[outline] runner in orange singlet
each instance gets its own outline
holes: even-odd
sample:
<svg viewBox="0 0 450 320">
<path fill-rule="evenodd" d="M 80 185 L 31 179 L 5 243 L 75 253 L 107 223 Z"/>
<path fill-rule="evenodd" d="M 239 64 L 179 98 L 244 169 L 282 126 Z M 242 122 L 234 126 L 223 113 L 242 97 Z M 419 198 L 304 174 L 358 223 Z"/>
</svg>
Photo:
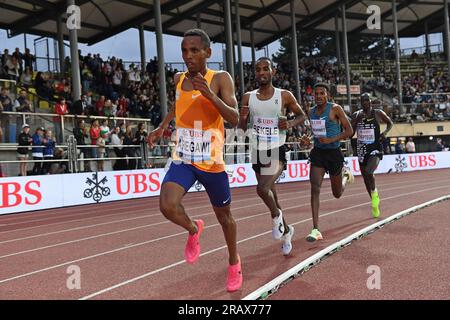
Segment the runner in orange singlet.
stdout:
<svg viewBox="0 0 450 320">
<path fill-rule="evenodd" d="M 237 252 L 236 225 L 230 210 L 231 196 L 228 178 L 223 159 L 224 129 L 224 119 L 233 126 L 238 125 L 239 115 L 237 109 L 237 102 L 234 91 L 234 83 L 229 73 L 225 71 L 215 71 L 207 69 L 206 61 L 211 55 L 210 41 L 209 36 L 201 29 L 192 29 L 185 33 L 181 46 L 183 59 L 187 66 L 188 72 L 176 74 L 174 78 L 176 86 L 176 103 L 158 128 L 149 134 L 149 144 L 153 146 L 155 139 L 160 137 L 172 119 L 176 116 L 177 141 L 172 162 L 162 184 L 160 198 L 160 209 L 166 218 L 187 230 L 189 234 L 185 250 L 185 258 L 187 263 L 195 263 L 200 255 L 200 245 L 199 240 L 204 227 L 204 222 L 200 219 L 193 221 L 186 213 L 181 203 L 183 197 L 193 184 L 198 180 L 205 188 L 218 220 L 222 226 L 229 253 L 229 262 L 226 289 L 231 292 L 241 289 L 242 283 L 242 275 L 240 258 Z"/>
</svg>

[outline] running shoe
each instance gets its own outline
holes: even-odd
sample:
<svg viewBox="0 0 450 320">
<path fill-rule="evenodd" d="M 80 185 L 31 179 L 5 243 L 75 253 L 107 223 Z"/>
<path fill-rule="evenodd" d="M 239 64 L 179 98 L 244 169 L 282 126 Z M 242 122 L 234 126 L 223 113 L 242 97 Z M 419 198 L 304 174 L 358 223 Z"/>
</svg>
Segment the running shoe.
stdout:
<svg viewBox="0 0 450 320">
<path fill-rule="evenodd" d="M 372 215 L 374 218 L 378 218 L 380 215 L 379 204 L 380 200 L 378 194 L 378 193 L 376 190 L 371 192 L 372 206 Z"/>
<path fill-rule="evenodd" d="M 277 217 L 273 218 L 273 222 L 272 235 L 275 240 L 280 240 L 284 233 L 284 225 L 282 217 L 282 212 L 283 211 L 279 210 L 279 214 Z"/>
<path fill-rule="evenodd" d="M 200 244 L 199 240 L 204 227 L 204 221 L 199 219 L 194 221 L 197 225 L 198 230 L 197 233 L 193 234 L 194 235 L 189 234 L 185 249 L 185 258 L 187 263 L 191 264 L 195 263 L 198 259 L 200 254 Z"/>
<path fill-rule="evenodd" d="M 292 243 L 291 243 L 294 232 L 294 228 L 292 225 L 288 225 L 289 229 L 288 233 L 284 234 L 282 238 L 281 237 L 282 243 L 282 251 L 284 255 L 289 255 L 292 249 Z"/>
<path fill-rule="evenodd" d="M 228 268 L 228 273 L 227 277 L 226 290 L 229 292 L 233 292 L 238 290 L 241 288 L 243 280 L 241 265 L 240 257 L 238 255 L 238 263 L 234 265 L 229 265 Z"/>
<path fill-rule="evenodd" d="M 344 167 L 343 170 L 343 177 L 347 177 L 347 184 L 351 184 L 354 183 L 354 177 L 351 171 L 348 167 Z"/>
<path fill-rule="evenodd" d="M 306 240 L 309 242 L 314 242 L 318 240 L 322 240 L 323 239 L 322 235 L 318 229 L 312 229 L 311 233 L 306 237 Z"/>
</svg>

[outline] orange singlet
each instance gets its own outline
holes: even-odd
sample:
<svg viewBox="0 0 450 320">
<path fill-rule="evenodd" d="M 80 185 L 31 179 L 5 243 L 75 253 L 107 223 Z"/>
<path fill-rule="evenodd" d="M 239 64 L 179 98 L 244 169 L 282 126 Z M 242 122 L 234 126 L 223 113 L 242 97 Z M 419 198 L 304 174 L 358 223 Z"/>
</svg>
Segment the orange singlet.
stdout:
<svg viewBox="0 0 450 320">
<path fill-rule="evenodd" d="M 203 96 L 199 90 L 186 91 L 182 90 L 182 84 L 187 74 L 183 73 L 180 78 L 176 90 L 176 118 L 177 138 L 176 147 L 174 151 L 173 159 L 182 161 L 191 164 L 200 170 L 207 172 L 217 173 L 225 171 L 225 165 L 223 159 L 224 133 L 224 121 L 214 104 Z M 208 69 L 205 78 L 209 86 L 216 71 Z"/>
</svg>

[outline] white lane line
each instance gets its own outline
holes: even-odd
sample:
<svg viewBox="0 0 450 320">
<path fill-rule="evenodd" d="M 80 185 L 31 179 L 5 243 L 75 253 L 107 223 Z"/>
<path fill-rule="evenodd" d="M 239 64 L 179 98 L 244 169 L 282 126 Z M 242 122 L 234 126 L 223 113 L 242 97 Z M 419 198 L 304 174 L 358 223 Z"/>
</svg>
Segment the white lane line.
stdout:
<svg viewBox="0 0 450 320">
<path fill-rule="evenodd" d="M 158 213 L 149 215 L 141 216 L 125 219 L 117 220 L 101 223 L 96 224 L 77 227 L 66 229 L 45 233 L 18 238 L 0 241 L 0 245 L 1 244 L 30 239 L 45 236 L 67 232 L 79 230 L 105 225 L 121 222 L 147 218 L 157 216 L 162 216 Z M 389 186 L 394 185 L 400 184 L 404 184 L 404 182 L 395 182 L 397 183 L 392 183 L 380 185 L 379 187 Z M 309 197 L 309 193 L 307 196 L 282 199 L 279 201 L 286 201 L 298 198 L 299 199 Z M 193 210 L 201 208 L 210 208 L 210 205 L 206 206 L 191 208 L 186 207 L 187 210 Z M 240 209 L 250 207 L 248 206 L 241 207 L 232 207 L 232 210 Z M 291 192 L 290 195 L 306 192 L 307 191 Z M 233 202 L 234 203 L 244 201 L 248 202 L 248 199 L 244 199 Z M 431 180 L 430 183 L 423 183 L 424 185 L 434 183 L 437 181 L 435 180 Z M 84 221 L 90 219 L 94 219 L 92 218 L 83 219 L 77 220 L 80 221 Z M 331 194 L 331 192 L 323 193 L 324 194 Z M 445 182 L 448 180 L 444 180 L 441 182 Z M 22 228 L 17 230 L 23 230 Z M 413 183 L 412 181 L 408 183 Z M 349 188 L 347 194 L 350 190 Z M 256 205 L 261 205 L 260 203 Z M 60 223 L 65 223 L 64 221 Z M 31 228 L 36 228 L 35 226 Z"/>
<path fill-rule="evenodd" d="M 165 220 L 160 222 L 149 224 L 139 226 L 110 232 L 72 240 L 51 245 L 44 246 L 8 254 L 0 256 L 0 259 L 38 251 L 56 247 L 93 239 L 122 233 L 141 229 L 159 225 L 171 223 L 167 220 Z M 263 203 L 259 203 L 261 204 L 243 206 L 234 208 L 234 210 L 236 209 L 255 208 L 253 207 L 264 205 Z M 366 192 L 362 192 L 360 193 L 353 193 L 349 195 L 340 198 L 348 198 L 352 197 L 366 194 Z M 28 238 L 17 239 L 0 242 L 0 244 L 14 241 L 38 237 L 42 235 L 35 235 L 37 236 L 26 237 Z M 294 208 L 298 208 L 310 205 L 307 203 L 297 206 L 284 208 L 283 210 L 288 210 Z M 192 218 L 201 217 L 211 215 L 214 213 L 204 213 L 206 214 L 194 215 L 190 217 Z M 398 189 L 403 189 L 404 185 L 400 187 L 388 188 L 383 189 L 386 191 L 390 191 Z M 332 198 L 322 200 L 322 203 L 332 201 L 334 200 L 333 196 Z M 305 198 L 306 197 L 292 197 L 294 198 L 283 199 L 285 200 L 289 200 Z M 42 234 L 45 235 L 59 233 L 65 231 L 52 232 L 54 233 Z M 80 228 L 68 229 L 71 230 L 82 229 L 87 227 L 78 227 Z M 240 221 L 240 219 L 236 219 L 236 221 Z M 331 194 L 330 192 L 325 194 Z"/>
<path fill-rule="evenodd" d="M 174 267 L 184 263 L 184 260 L 174 263 L 152 271 L 139 276 L 119 283 L 115 285 L 101 290 L 80 298 L 80 300 L 86 300 L 110 291 L 142 279 L 160 272 Z M 383 199 L 386 200 L 402 197 L 408 195 L 430 191 L 442 188 L 442 186 L 431 188 L 417 191 L 413 192 L 405 193 L 389 197 Z M 343 211 L 350 212 L 349 209 L 365 206 L 371 203 L 371 202 L 364 203 L 337 210 L 321 215 L 319 217 L 323 217 L 338 213 Z M 272 232 L 270 230 L 239 241 L 238 240 L 238 244 L 254 239 Z M 222 246 L 201 254 L 201 256 L 207 255 L 220 250 L 226 248 L 226 246 Z M 312 218 L 308 218 L 294 223 L 294 225 L 306 222 L 312 220 Z"/>
</svg>

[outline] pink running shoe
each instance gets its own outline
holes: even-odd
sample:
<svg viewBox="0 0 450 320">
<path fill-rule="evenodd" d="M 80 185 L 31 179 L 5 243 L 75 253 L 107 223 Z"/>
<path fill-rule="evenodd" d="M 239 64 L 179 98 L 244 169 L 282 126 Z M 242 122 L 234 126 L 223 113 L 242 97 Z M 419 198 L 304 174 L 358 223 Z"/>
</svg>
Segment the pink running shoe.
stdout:
<svg viewBox="0 0 450 320">
<path fill-rule="evenodd" d="M 200 254 L 200 244 L 199 240 L 204 227 L 204 221 L 200 219 L 194 221 L 197 225 L 198 230 L 197 233 L 193 234 L 194 235 L 189 234 L 185 249 L 185 258 L 187 263 L 191 264 L 195 263 L 198 259 Z"/>
<path fill-rule="evenodd" d="M 238 263 L 234 265 L 229 265 L 228 268 L 227 285 L 226 285 L 228 293 L 229 292 L 233 292 L 238 290 L 241 288 L 243 280 L 241 265 L 240 257 L 238 255 Z"/>
</svg>

